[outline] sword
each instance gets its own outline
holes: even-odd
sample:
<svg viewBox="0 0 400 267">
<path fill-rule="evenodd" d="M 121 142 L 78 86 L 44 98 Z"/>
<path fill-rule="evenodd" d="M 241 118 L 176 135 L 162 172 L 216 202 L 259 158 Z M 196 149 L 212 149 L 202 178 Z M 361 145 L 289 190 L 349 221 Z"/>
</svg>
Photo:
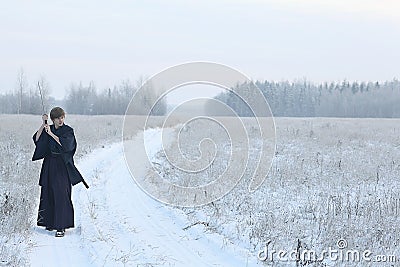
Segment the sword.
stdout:
<svg viewBox="0 0 400 267">
<path fill-rule="evenodd" d="M 43 114 L 44 114 L 48 115 L 47 114 L 45 110 L 44 104 L 42 91 L 40 86 L 40 82 L 38 80 L 38 83 L 37 83 L 41 99 L 42 108 L 43 112 Z M 47 124 L 47 120 L 45 120 L 45 124 Z"/>
<path fill-rule="evenodd" d="M 89 189 L 89 186 L 83 178 L 82 181 L 82 182 L 86 188 L 87 189 Z"/>
</svg>

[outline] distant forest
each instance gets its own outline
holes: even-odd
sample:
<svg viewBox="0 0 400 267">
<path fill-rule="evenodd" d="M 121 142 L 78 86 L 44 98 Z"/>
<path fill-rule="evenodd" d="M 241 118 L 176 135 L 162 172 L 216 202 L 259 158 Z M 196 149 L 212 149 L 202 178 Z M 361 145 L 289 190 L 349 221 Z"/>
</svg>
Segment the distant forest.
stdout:
<svg viewBox="0 0 400 267">
<path fill-rule="evenodd" d="M 375 82 L 350 82 L 346 81 L 317 84 L 306 81 L 287 82 L 256 81 L 252 86 L 248 84 L 239 85 L 232 89 L 237 92 L 243 92 L 251 95 L 251 90 L 256 90 L 254 84 L 261 90 L 268 102 L 274 116 L 283 117 L 351 117 L 360 118 L 364 117 L 379 118 L 400 118 L 400 80 L 395 79 L 383 83 Z M 141 80 L 134 84 L 129 81 L 124 81 L 119 85 L 98 91 L 93 82 L 87 85 L 77 84 L 72 84 L 68 90 L 64 99 L 60 101 L 49 96 L 50 89 L 46 79 L 42 77 L 36 85 L 28 85 L 23 72 L 18 75 L 16 90 L 0 95 L 0 113 L 15 114 L 43 114 L 41 100 L 38 88 L 41 88 L 44 99 L 44 103 L 47 113 L 53 105 L 62 105 L 69 114 L 97 115 L 112 114 L 124 114 L 133 95 L 141 85 Z M 252 116 L 251 110 L 234 93 L 227 91 L 215 97 L 215 98 L 227 104 L 241 116 Z M 157 96 L 154 90 L 148 89 L 145 95 L 140 95 L 142 108 L 137 106 L 136 110 L 147 110 L 156 101 Z M 156 115 L 164 115 L 167 110 L 167 104 L 164 97 L 152 112 Z M 217 110 L 213 110 L 211 105 L 208 111 L 206 105 L 206 113 L 211 114 L 218 114 Z"/>
<path fill-rule="evenodd" d="M 35 85 L 28 85 L 23 70 L 18 74 L 17 84 L 17 88 L 13 91 L 0 95 L 0 113 L 11 114 L 43 114 L 42 102 L 40 92 L 41 90 L 46 113 L 50 111 L 51 107 L 58 105 L 63 107 L 68 114 L 97 115 L 103 115 L 110 114 L 121 115 L 125 114 L 126 109 L 135 92 L 139 89 L 142 84 L 142 80 L 137 81 L 136 85 L 128 80 L 122 81 L 120 85 L 98 91 L 93 81 L 86 85 L 80 84 L 71 84 L 64 99 L 58 100 L 50 96 L 51 89 L 46 79 L 43 76 Z M 149 110 L 155 102 L 157 98 L 155 91 L 150 88 L 145 94 L 139 95 L 140 99 L 140 106 L 136 107 L 137 114 L 143 115 L 141 111 Z M 163 101 L 159 101 L 152 111 L 152 115 L 162 115 L 166 113 L 167 104 L 164 97 Z"/>
<path fill-rule="evenodd" d="M 382 83 L 376 82 L 350 82 L 346 81 L 316 84 L 305 81 L 301 82 L 284 82 L 256 81 L 255 84 L 262 92 L 269 104 L 273 115 L 279 117 L 345 117 L 364 118 L 368 117 L 373 118 L 400 118 L 400 83 L 398 79 Z M 252 116 L 252 112 L 241 99 L 231 92 L 224 92 L 215 98 L 227 104 L 241 116 Z M 245 84 L 235 87 L 234 91 L 249 95 L 249 90 L 255 90 L 254 85 Z"/>
</svg>

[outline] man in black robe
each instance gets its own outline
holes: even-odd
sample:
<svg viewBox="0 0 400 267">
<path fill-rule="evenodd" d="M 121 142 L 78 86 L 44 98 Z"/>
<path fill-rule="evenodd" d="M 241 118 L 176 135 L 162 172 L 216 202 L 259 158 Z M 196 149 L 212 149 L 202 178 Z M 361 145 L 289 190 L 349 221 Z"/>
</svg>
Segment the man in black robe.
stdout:
<svg viewBox="0 0 400 267">
<path fill-rule="evenodd" d="M 53 125 L 46 124 L 47 118 L 47 114 L 42 116 L 43 123 L 39 129 L 33 136 L 33 140 L 35 144 L 35 151 L 32 160 L 44 159 L 41 168 L 39 183 L 41 187 L 39 208 L 37 222 L 37 226 L 44 226 L 48 231 L 56 230 L 56 237 L 64 237 L 65 229 L 74 227 L 74 211 L 71 196 L 71 186 L 82 182 L 88 187 L 75 165 L 73 159 L 77 145 L 73 129 L 69 126 L 64 124 L 65 112 L 61 107 L 56 107 L 51 110 L 50 115 Z"/>
</svg>

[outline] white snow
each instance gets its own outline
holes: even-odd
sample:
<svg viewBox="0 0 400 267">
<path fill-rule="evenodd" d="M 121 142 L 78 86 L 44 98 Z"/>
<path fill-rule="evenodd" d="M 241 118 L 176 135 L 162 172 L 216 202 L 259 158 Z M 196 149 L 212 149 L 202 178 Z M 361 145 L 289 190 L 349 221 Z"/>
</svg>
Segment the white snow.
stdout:
<svg viewBox="0 0 400 267">
<path fill-rule="evenodd" d="M 182 229 L 191 224 L 186 215 L 182 210 L 165 205 L 155 200 L 141 190 L 130 175 L 124 160 L 122 143 L 117 143 L 107 147 L 98 149 L 80 161 L 77 165 L 91 187 L 88 191 L 80 184 L 73 188 L 73 200 L 75 212 L 75 228 L 67 230 L 64 238 L 54 238 L 54 232 L 50 232 L 32 225 L 33 231 L 30 258 L 32 266 L 158 266 L 254 266 L 258 264 L 256 256 L 249 254 L 246 250 L 231 243 L 226 238 L 210 231 L 206 231 L 203 225 L 199 224 L 184 230 Z M 153 129 L 146 137 L 146 144 L 151 146 L 147 150 L 151 157 L 158 152 L 161 146 L 158 131 Z M 131 142 L 141 142 L 142 132 Z M 146 174 L 144 164 L 141 173 Z"/>
</svg>

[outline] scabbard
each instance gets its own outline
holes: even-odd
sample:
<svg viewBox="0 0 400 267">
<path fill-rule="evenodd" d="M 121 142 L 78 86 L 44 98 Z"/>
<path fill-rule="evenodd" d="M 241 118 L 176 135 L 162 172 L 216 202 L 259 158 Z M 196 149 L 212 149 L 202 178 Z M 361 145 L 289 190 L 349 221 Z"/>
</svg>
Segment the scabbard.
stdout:
<svg viewBox="0 0 400 267">
<path fill-rule="evenodd" d="M 87 184 L 85 180 L 82 180 L 82 182 L 86 188 L 87 189 L 89 189 L 89 185 Z"/>
</svg>

